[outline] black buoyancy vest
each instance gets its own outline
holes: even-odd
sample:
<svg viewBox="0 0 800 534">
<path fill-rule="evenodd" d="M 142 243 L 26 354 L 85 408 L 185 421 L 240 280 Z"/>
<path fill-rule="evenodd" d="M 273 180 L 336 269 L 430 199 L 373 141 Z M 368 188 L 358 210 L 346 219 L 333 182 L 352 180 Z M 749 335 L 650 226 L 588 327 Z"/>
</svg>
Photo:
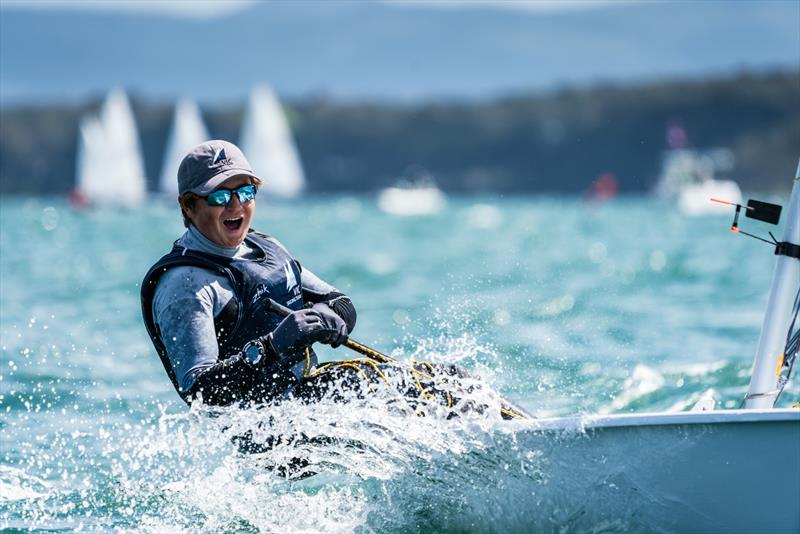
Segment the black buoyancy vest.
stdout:
<svg viewBox="0 0 800 534">
<path fill-rule="evenodd" d="M 153 302 L 156 288 L 161 276 L 171 268 L 179 266 L 193 266 L 216 272 L 229 278 L 235 296 L 215 319 L 219 359 L 226 359 L 238 353 L 246 343 L 274 330 L 283 318 L 265 306 L 267 297 L 293 310 L 303 309 L 304 304 L 301 285 L 301 270 L 298 262 L 291 257 L 285 249 L 267 236 L 250 230 L 244 241 L 259 253 L 257 259 L 241 259 L 218 256 L 184 248 L 175 243 L 171 252 L 162 257 L 146 274 L 141 287 L 141 301 L 143 317 L 149 335 L 174 386 L 181 396 L 186 395 L 181 390 L 161 336 L 160 329 L 153 319 Z M 294 356 L 282 361 L 280 371 L 290 371 L 299 382 L 303 373 L 317 364 L 313 351 L 298 351 Z"/>
</svg>

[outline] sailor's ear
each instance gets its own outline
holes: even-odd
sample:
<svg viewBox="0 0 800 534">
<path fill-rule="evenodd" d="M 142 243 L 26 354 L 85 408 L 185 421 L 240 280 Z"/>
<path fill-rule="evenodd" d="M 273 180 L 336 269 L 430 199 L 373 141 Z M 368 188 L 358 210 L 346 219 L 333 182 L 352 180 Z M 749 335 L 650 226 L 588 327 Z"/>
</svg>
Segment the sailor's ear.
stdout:
<svg viewBox="0 0 800 534">
<path fill-rule="evenodd" d="M 181 209 L 182 216 L 184 220 L 184 226 L 188 228 L 191 222 L 191 217 L 194 213 L 195 205 L 197 198 L 192 195 L 180 195 L 177 199 Z"/>
<path fill-rule="evenodd" d="M 190 213 L 194 211 L 196 199 L 197 198 L 190 194 L 185 194 L 178 197 L 178 202 L 182 210 L 182 211 Z"/>
</svg>

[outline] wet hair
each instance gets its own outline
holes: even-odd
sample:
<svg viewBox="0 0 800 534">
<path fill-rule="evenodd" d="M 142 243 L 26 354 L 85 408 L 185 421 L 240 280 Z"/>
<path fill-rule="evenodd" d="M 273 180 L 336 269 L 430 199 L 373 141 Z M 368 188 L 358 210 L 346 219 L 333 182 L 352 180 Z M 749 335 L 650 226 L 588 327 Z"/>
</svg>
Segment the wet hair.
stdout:
<svg viewBox="0 0 800 534">
<path fill-rule="evenodd" d="M 188 215 L 184 207 L 184 205 L 189 208 L 193 209 L 197 201 L 201 197 L 191 192 L 187 192 L 181 195 L 182 203 L 180 204 L 184 227 L 188 228 L 191 224 L 191 220 Z M 258 188 L 262 186 L 262 182 L 259 178 L 250 177 L 250 183 Z"/>
</svg>

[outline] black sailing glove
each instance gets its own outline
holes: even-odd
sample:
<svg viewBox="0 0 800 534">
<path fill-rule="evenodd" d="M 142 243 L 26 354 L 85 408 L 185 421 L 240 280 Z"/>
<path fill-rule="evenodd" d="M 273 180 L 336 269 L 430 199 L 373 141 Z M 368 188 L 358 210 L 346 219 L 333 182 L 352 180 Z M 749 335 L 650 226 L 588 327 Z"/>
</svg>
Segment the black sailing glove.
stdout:
<svg viewBox="0 0 800 534">
<path fill-rule="evenodd" d="M 267 345 L 272 347 L 279 359 L 287 358 L 290 353 L 308 346 L 315 342 L 326 342 L 330 333 L 319 313 L 312 309 L 303 309 L 292 313 L 284 318 L 274 330 L 264 338 Z"/>
<path fill-rule="evenodd" d="M 311 309 L 319 314 L 328 333 L 327 337 L 319 341 L 329 345 L 336 348 L 347 341 L 348 331 L 347 325 L 343 319 L 326 303 L 315 303 Z"/>
</svg>

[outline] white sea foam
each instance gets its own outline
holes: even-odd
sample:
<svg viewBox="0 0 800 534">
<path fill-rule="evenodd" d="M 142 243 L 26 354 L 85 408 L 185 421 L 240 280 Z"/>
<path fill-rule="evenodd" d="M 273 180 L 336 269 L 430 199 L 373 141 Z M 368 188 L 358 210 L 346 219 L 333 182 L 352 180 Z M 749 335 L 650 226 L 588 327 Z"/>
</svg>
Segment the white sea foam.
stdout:
<svg viewBox="0 0 800 534">
<path fill-rule="evenodd" d="M 28 474 L 22 469 L 4 465 L 0 465 L 0 503 L 6 503 L 13 501 L 25 500 L 42 498 L 47 496 L 50 490 L 48 483 L 40 478 Z"/>
<path fill-rule="evenodd" d="M 631 377 L 626 380 L 623 386 L 621 393 L 616 396 L 604 413 L 621 410 L 637 399 L 654 392 L 661 388 L 665 382 L 664 378 L 660 372 L 650 367 L 643 365 L 636 365 Z"/>
<path fill-rule="evenodd" d="M 392 491 L 408 492 L 408 482 L 422 476 L 449 487 L 464 477 L 463 471 L 437 468 L 443 458 L 470 471 L 485 468 L 482 458 L 509 427 L 500 419 L 500 398 L 480 379 L 463 378 L 458 385 L 438 384 L 462 399 L 450 409 L 436 402 L 417 404 L 398 394 L 393 388 L 381 387 L 363 400 L 350 391 L 339 390 L 346 403 L 324 400 L 313 405 L 291 400 L 272 406 L 243 409 L 193 406 L 191 410 L 174 413 L 164 407 L 138 424 L 77 418 L 71 431 L 62 432 L 71 425 L 58 424 L 49 446 L 42 440 L 39 451 L 27 464 L 59 465 L 60 470 L 51 474 L 53 482 L 28 476 L 23 468 L 2 468 L 3 499 L 17 501 L 10 508 L 30 526 L 64 524 L 76 529 L 105 530 L 121 522 L 120 531 L 127 531 L 127 521 L 133 517 L 142 532 L 188 532 L 193 531 L 216 532 L 243 528 L 266 532 L 280 531 L 307 532 L 318 531 L 351 532 L 364 527 L 371 516 L 384 514 L 383 506 L 417 507 L 413 501 L 400 505 L 391 496 Z M 465 339 L 456 344 L 465 354 L 474 354 L 476 344 Z M 377 524 L 410 526 L 411 518 L 391 518 Z M 536 451 L 526 451 L 524 465 L 535 472 Z M 105 461 L 83 460 L 86 450 L 100 450 Z M 40 506 L 44 498 L 63 503 L 57 506 Z M 236 444 L 246 435 L 247 452 Z M 451 419 L 453 410 L 462 414 Z M 485 406 L 476 411 L 468 407 Z"/>
</svg>

